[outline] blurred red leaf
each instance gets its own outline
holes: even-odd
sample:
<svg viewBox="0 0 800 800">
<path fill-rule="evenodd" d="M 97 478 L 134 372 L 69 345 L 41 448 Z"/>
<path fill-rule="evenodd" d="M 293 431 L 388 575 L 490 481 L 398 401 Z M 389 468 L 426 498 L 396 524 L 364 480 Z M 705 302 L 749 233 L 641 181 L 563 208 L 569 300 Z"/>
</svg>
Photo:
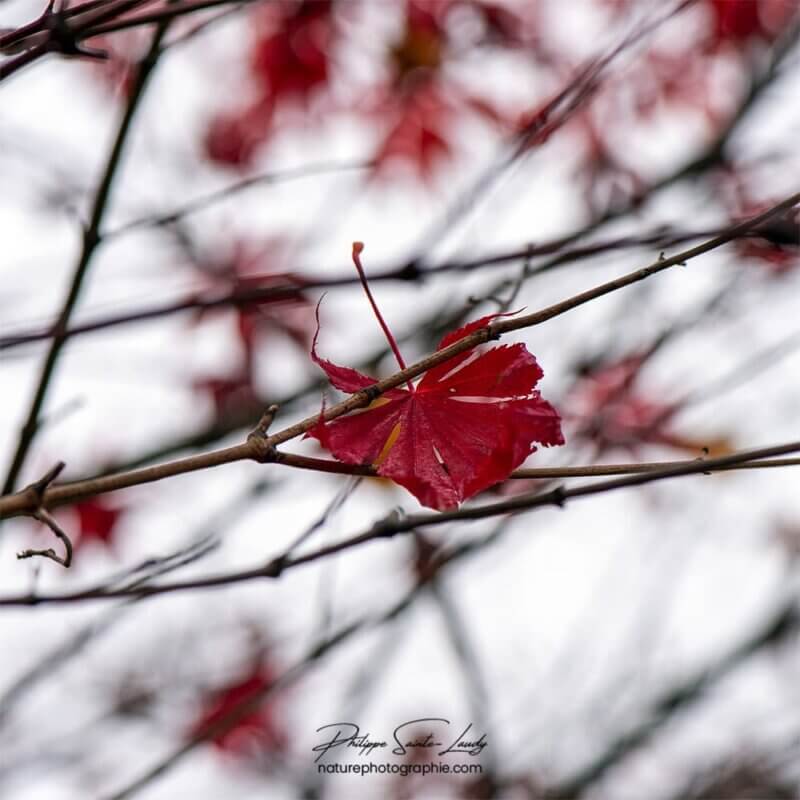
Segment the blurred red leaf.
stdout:
<svg viewBox="0 0 800 800">
<path fill-rule="evenodd" d="M 768 221 L 768 223 L 756 229 L 757 237 L 740 239 L 735 245 L 742 256 L 755 259 L 764 265 L 773 276 L 779 276 L 795 270 L 800 264 L 800 215 L 789 213 Z"/>
<path fill-rule="evenodd" d="M 636 456 L 643 445 L 657 444 L 681 450 L 694 457 L 704 453 L 714 456 L 722 456 L 733 451 L 733 443 L 725 436 L 694 438 L 678 433 L 671 427 L 675 416 L 681 409 L 681 403 L 664 401 L 653 394 L 644 392 L 637 384 L 648 354 L 638 353 L 592 369 L 579 380 L 567 399 L 568 417 L 577 424 L 576 436 L 594 443 L 599 452 L 617 448 L 624 449 Z"/>
<path fill-rule="evenodd" d="M 251 69 L 264 94 L 275 100 L 289 96 L 305 101 L 314 89 L 327 83 L 329 76 L 329 52 L 334 33 L 332 0 L 303 0 L 299 2 L 271 4 L 261 16 L 261 31 L 254 44 L 251 57 Z M 276 9 L 280 15 L 276 21 Z"/>
<path fill-rule="evenodd" d="M 305 351 L 310 344 L 313 319 L 310 303 L 303 292 L 304 278 L 284 270 L 292 253 L 291 241 L 278 237 L 271 237 L 260 243 L 238 239 L 233 240 L 227 253 L 221 258 L 210 259 L 194 264 L 202 273 L 203 282 L 209 286 L 246 296 L 236 305 L 222 310 L 217 308 L 201 309 L 193 316 L 194 323 L 221 313 L 236 315 L 236 332 L 244 353 L 244 373 L 252 373 L 258 334 L 266 332 L 278 333 L 286 336 Z M 275 289 L 277 295 L 250 300 L 246 298 L 248 291 Z"/>
<path fill-rule="evenodd" d="M 210 398 L 213 404 L 215 418 L 218 424 L 229 418 L 244 415 L 257 408 L 261 405 L 249 374 L 233 377 L 208 377 L 196 379 L 192 384 L 195 391 Z"/>
<path fill-rule="evenodd" d="M 424 180 L 430 180 L 437 168 L 451 157 L 453 151 L 447 137 L 446 124 L 451 116 L 451 108 L 434 92 L 429 91 L 424 93 L 420 92 L 406 102 L 396 122 L 388 131 L 373 159 L 375 175 L 381 174 L 389 164 L 400 161 L 410 164 Z"/>
<path fill-rule="evenodd" d="M 428 370 L 417 385 L 389 390 L 367 409 L 327 422 L 322 420 L 307 434 L 319 440 L 337 459 L 350 464 L 375 464 L 378 474 L 406 487 L 423 505 L 438 509 L 450 508 L 503 480 L 535 450 L 534 441 L 546 445 L 563 444 L 559 413 L 533 389 L 544 373 L 523 344 L 495 346 L 478 355 L 472 349 Z M 376 380 L 351 368 L 338 366 L 316 355 L 316 335 L 311 354 L 336 388 L 353 393 L 373 384 Z M 489 323 L 499 315 L 488 315 L 444 336 L 437 349 L 443 349 Z M 354 258 L 368 296 L 402 368 L 404 364 L 395 343 L 378 312 L 368 288 L 358 257 L 360 245 L 354 245 Z"/>
<path fill-rule="evenodd" d="M 712 12 L 713 28 L 711 36 L 712 45 L 718 46 L 726 41 L 738 45 L 754 39 L 773 40 L 779 32 L 781 24 L 785 24 L 793 12 L 792 4 L 774 0 L 707 0 L 707 4 Z"/>
<path fill-rule="evenodd" d="M 635 452 L 638 446 L 648 443 L 664 443 L 666 427 L 677 410 L 677 405 L 652 398 L 641 393 L 635 386 L 648 355 L 635 354 L 592 369 L 579 380 L 568 398 L 570 416 L 579 423 L 578 435 L 595 443 L 599 450 L 620 447 Z"/>
<path fill-rule="evenodd" d="M 90 542 L 96 542 L 107 548 L 113 547 L 117 524 L 126 510 L 124 507 L 109 505 L 108 501 L 100 497 L 85 500 L 71 507 L 77 515 L 79 536 L 75 544 L 78 548 L 83 547 Z"/>
<path fill-rule="evenodd" d="M 329 78 L 329 53 L 336 34 L 333 0 L 297 0 L 293 2 L 271 3 L 255 12 L 251 25 L 255 35 L 249 58 L 249 67 L 255 86 L 256 100 L 236 110 L 221 112 L 212 118 L 204 134 L 202 148 L 205 155 L 212 162 L 230 167 L 245 168 L 251 164 L 258 150 L 274 133 L 277 113 L 287 104 L 307 104 L 314 92 L 327 85 Z"/>
<path fill-rule="evenodd" d="M 205 131 L 202 146 L 203 152 L 208 159 L 215 163 L 238 168 L 245 167 L 250 164 L 257 150 L 265 141 L 269 133 L 273 107 L 268 103 L 259 103 L 235 112 L 222 112 L 213 117 Z"/>
<path fill-rule="evenodd" d="M 526 21 L 517 13 L 499 3 L 482 0 L 466 0 L 465 5 L 478 14 L 484 24 L 486 31 L 486 37 L 491 43 L 508 47 L 515 47 L 530 46 L 532 43 L 526 33 Z M 527 11 L 529 15 L 536 12 L 536 4 L 532 3 Z"/>
<path fill-rule="evenodd" d="M 111 36 L 99 36 L 88 39 L 86 43 L 94 51 L 107 53 L 107 59 L 91 59 L 87 61 L 91 75 L 99 80 L 103 87 L 123 101 L 129 97 L 141 58 L 145 55 L 149 41 L 145 28 L 134 28 L 116 32 Z"/>
<path fill-rule="evenodd" d="M 456 7 L 466 7 L 481 15 L 486 26 L 510 25 L 514 15 L 492 4 L 446 0 L 425 3 L 409 0 L 405 5 L 405 17 L 402 35 L 389 49 L 388 62 L 390 73 L 384 84 L 375 88 L 364 106 L 367 115 L 385 130 L 372 160 L 374 176 L 384 176 L 391 165 L 408 165 L 427 183 L 441 166 L 454 156 L 453 133 L 465 115 L 472 115 L 498 126 L 508 125 L 512 122 L 492 103 L 462 86 L 444 66 L 459 59 L 457 43 L 453 42 L 446 22 L 449 13 Z"/>
<path fill-rule="evenodd" d="M 258 664 L 246 675 L 212 692 L 203 700 L 196 720 L 189 728 L 188 738 L 208 735 L 208 740 L 217 749 L 231 755 L 244 756 L 252 754 L 254 746 L 272 752 L 282 752 L 286 746 L 286 735 L 276 718 L 272 705 L 266 697 L 261 703 L 256 699 L 267 690 L 275 680 L 273 672 L 266 664 Z M 252 702 L 254 707 L 242 712 L 241 707 Z M 237 714 L 237 709 L 241 715 L 232 723 L 229 719 Z M 220 726 L 219 732 L 214 732 L 215 726 Z"/>
<path fill-rule="evenodd" d="M 763 223 L 747 234 L 735 240 L 736 251 L 742 256 L 763 266 L 772 277 L 784 275 L 800 266 L 800 210 L 789 209 Z M 770 197 L 765 198 L 759 173 L 755 171 L 751 172 L 746 166 L 730 165 L 718 175 L 722 198 L 728 208 L 735 223 L 757 215 L 771 207 L 773 201 Z"/>
</svg>

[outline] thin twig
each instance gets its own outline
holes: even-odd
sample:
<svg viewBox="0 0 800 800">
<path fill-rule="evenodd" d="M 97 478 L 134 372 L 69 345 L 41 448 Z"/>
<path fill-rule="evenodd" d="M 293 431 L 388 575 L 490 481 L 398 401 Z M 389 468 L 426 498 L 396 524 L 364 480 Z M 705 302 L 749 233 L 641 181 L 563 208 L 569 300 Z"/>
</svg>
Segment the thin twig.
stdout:
<svg viewBox="0 0 800 800">
<path fill-rule="evenodd" d="M 36 557 L 44 557 L 54 561 L 64 567 L 69 568 L 72 562 L 73 554 L 73 546 L 69 537 L 63 530 L 52 516 L 46 510 L 39 510 L 31 514 L 33 518 L 47 526 L 65 546 L 65 553 L 64 557 L 59 556 L 53 548 L 43 549 L 27 549 L 17 553 L 17 558 L 21 560 Z"/>
<path fill-rule="evenodd" d="M 263 0 L 196 0 L 192 2 L 176 3 L 164 8 L 119 20 L 114 20 L 101 25 L 94 25 L 81 32 L 84 38 L 105 35 L 136 27 L 157 23 L 170 22 L 178 17 L 225 5 L 245 6 L 261 2 Z"/>
<path fill-rule="evenodd" d="M 88 50 L 81 45 L 82 40 L 135 27 L 157 23 L 157 30 L 167 25 L 175 18 L 222 5 L 232 4 L 245 5 L 259 0 L 198 0 L 194 2 L 174 2 L 153 12 L 129 17 L 127 13 L 154 0 L 120 0 L 116 4 L 99 6 L 83 13 L 84 19 L 75 20 L 75 13 L 70 19 L 60 12 L 53 13 L 49 10 L 38 20 L 6 35 L 12 45 L 29 37 L 32 42 L 31 46 L 15 57 L 0 64 L 0 82 L 29 64 L 51 53 L 71 55 L 97 56 L 94 51 Z"/>
<path fill-rule="evenodd" d="M 7 52 L 23 51 L 18 55 L 0 64 L 0 82 L 29 64 L 50 53 L 58 53 L 69 56 L 106 57 L 101 52 L 88 49 L 81 44 L 81 40 L 91 35 L 86 33 L 88 28 L 126 14 L 139 6 L 146 5 L 154 0 L 120 0 L 111 3 L 89 2 L 71 9 L 60 8 L 54 11 L 55 3 L 51 0 L 44 12 L 37 20 L 4 35 L 0 41 L 0 46 Z"/>
</svg>

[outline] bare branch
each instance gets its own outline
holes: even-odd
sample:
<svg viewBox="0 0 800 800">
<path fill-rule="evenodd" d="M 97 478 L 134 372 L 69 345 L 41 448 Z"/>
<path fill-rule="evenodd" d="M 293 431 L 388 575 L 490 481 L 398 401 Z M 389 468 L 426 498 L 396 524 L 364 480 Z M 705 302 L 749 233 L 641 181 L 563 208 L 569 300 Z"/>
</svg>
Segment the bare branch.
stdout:
<svg viewBox="0 0 800 800">
<path fill-rule="evenodd" d="M 89 589 L 59 594 L 43 595 L 30 594 L 0 597 L 0 606 L 35 605 L 45 603 L 73 603 L 87 600 L 110 599 L 126 597 L 145 597 L 189 590 L 212 588 L 263 578 L 277 579 L 290 569 L 326 558 L 377 540 L 412 532 L 421 528 L 472 520 L 492 518 L 548 506 L 563 508 L 569 500 L 618 490 L 683 476 L 707 474 L 717 469 L 788 453 L 800 451 L 800 441 L 705 460 L 697 460 L 667 469 L 647 472 L 569 488 L 560 486 L 550 491 L 529 493 L 491 504 L 466 507 L 451 511 L 405 515 L 396 510 L 377 521 L 364 532 L 305 554 L 291 557 L 284 553 L 253 569 L 167 584 L 111 590 L 104 584 Z"/>
</svg>

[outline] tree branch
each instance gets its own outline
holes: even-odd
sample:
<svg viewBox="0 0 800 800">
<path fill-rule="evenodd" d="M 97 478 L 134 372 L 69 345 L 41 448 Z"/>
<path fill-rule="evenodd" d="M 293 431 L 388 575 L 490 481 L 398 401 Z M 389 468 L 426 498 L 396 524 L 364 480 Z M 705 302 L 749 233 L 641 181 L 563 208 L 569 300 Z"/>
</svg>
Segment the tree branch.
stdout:
<svg viewBox="0 0 800 800">
<path fill-rule="evenodd" d="M 368 405 L 385 392 L 416 377 L 453 357 L 512 331 L 540 324 L 597 298 L 622 289 L 678 264 L 683 265 L 689 260 L 721 246 L 746 231 L 800 202 L 800 191 L 764 212 L 730 228 L 724 233 L 706 242 L 669 258 L 662 257 L 648 266 L 588 290 L 534 313 L 513 319 L 499 320 L 475 331 L 447 347 L 351 396 L 347 399 L 328 408 L 322 415 L 316 414 L 267 437 L 249 437 L 246 443 L 159 465 L 55 487 L 46 494 L 45 503 L 62 504 L 86 497 L 240 460 L 255 460 L 263 463 L 276 461 L 276 447 L 307 432 L 323 418 L 328 421 Z M 10 495 L 0 496 L 0 519 L 30 512 L 29 501 L 24 494 Z M 756 458 L 746 459 L 734 457 L 732 464 Z"/>
<path fill-rule="evenodd" d="M 724 457 L 689 462 L 668 469 L 647 472 L 569 488 L 560 486 L 550 491 L 529 493 L 494 503 L 467 507 L 451 511 L 405 515 L 396 511 L 377 521 L 366 531 L 343 540 L 294 557 L 284 553 L 255 568 L 236 572 L 168 584 L 109 590 L 104 584 L 89 589 L 50 595 L 36 595 L 30 594 L 0 597 L 0 606 L 72 603 L 88 600 L 111 599 L 127 597 L 146 597 L 189 590 L 212 588 L 263 578 L 278 579 L 288 570 L 329 557 L 379 539 L 386 539 L 423 528 L 463 521 L 492 518 L 548 506 L 563 508 L 569 500 L 614 491 L 678 477 L 710 473 L 717 469 L 788 453 L 800 451 L 800 440 L 782 445 L 745 451 Z"/>
<path fill-rule="evenodd" d="M 38 431 L 39 419 L 58 360 L 66 340 L 66 333 L 70 319 L 78 301 L 93 256 L 99 241 L 99 232 L 133 121 L 145 92 L 150 77 L 159 59 L 162 40 L 167 30 L 168 23 L 162 23 L 155 32 L 148 51 L 141 62 L 131 89 L 128 102 L 121 120 L 102 175 L 97 187 L 88 223 L 84 231 L 82 248 L 74 267 L 71 282 L 54 330 L 54 334 L 42 366 L 32 401 L 1 493 L 6 495 L 13 490 L 30 448 Z"/>
</svg>

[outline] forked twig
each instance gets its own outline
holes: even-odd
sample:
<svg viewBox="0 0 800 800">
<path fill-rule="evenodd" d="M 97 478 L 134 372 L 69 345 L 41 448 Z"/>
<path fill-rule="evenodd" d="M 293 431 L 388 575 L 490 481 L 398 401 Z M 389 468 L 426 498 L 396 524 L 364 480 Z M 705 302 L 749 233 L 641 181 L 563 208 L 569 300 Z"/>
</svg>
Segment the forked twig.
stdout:
<svg viewBox="0 0 800 800">
<path fill-rule="evenodd" d="M 24 492 L 33 496 L 36 505 L 30 516 L 48 527 L 64 544 L 65 554 L 62 559 L 52 547 L 44 550 L 27 549 L 16 554 L 18 559 L 25 559 L 38 556 L 44 557 L 52 560 L 66 568 L 71 566 L 73 555 L 73 546 L 69 537 L 43 505 L 45 493 L 50 484 L 54 481 L 64 468 L 66 464 L 61 460 L 41 478 L 27 487 Z"/>
</svg>

